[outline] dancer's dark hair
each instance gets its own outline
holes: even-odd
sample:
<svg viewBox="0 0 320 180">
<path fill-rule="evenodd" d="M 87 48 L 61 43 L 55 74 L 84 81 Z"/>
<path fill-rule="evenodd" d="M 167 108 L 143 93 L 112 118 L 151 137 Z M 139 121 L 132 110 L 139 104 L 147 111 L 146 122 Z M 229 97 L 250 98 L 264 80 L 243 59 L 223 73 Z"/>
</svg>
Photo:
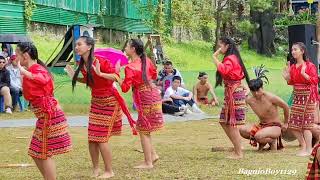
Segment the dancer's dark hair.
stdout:
<svg viewBox="0 0 320 180">
<path fill-rule="evenodd" d="M 86 44 L 91 47 L 88 58 L 86 69 L 87 75 L 86 82 L 86 86 L 93 85 L 94 83 L 93 77 L 91 69 L 94 59 L 94 48 L 95 44 L 94 39 L 88 36 L 82 36 L 78 39 L 83 39 Z M 74 75 L 72 79 L 72 86 L 73 92 L 77 82 L 78 76 L 81 70 L 84 66 L 84 60 L 81 56 L 78 68 L 76 70 Z"/>
<path fill-rule="evenodd" d="M 23 53 L 28 53 L 28 54 L 32 60 L 36 61 L 37 63 L 38 64 L 44 67 L 48 72 L 48 74 L 52 77 L 53 77 L 50 72 L 46 65 L 39 59 L 38 55 L 38 51 L 35 45 L 31 42 L 21 42 L 17 44 L 17 48 L 19 48 L 19 50 Z"/>
<path fill-rule="evenodd" d="M 245 77 L 247 83 L 249 83 L 250 79 L 247 71 L 244 64 L 239 52 L 239 51 L 235 43 L 231 38 L 227 37 L 221 37 L 219 40 L 224 44 L 229 46 L 226 53 L 225 54 L 224 58 L 228 57 L 226 56 L 234 55 L 238 58 L 239 62 L 240 65 L 244 73 Z M 215 87 L 220 86 L 222 86 L 222 77 L 221 75 L 217 70 L 216 75 L 216 82 Z"/>
<path fill-rule="evenodd" d="M 147 59 L 144 48 L 143 43 L 140 39 L 130 39 L 128 42 L 131 47 L 135 48 L 135 50 L 136 54 L 140 57 L 141 61 L 142 74 L 142 78 L 144 82 L 145 83 L 149 83 L 147 77 L 146 67 L 147 65 Z"/>
</svg>

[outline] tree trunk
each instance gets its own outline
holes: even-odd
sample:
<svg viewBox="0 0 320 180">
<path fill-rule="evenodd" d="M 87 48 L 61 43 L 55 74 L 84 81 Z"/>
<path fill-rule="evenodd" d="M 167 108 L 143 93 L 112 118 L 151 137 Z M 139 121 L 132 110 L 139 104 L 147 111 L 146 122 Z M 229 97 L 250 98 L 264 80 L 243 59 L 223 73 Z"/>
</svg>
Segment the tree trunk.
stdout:
<svg viewBox="0 0 320 180">
<path fill-rule="evenodd" d="M 245 6 L 244 8 L 244 4 L 240 3 L 238 5 L 237 15 L 238 15 L 237 19 L 240 20 L 242 20 L 244 12 Z"/>
<path fill-rule="evenodd" d="M 216 23 L 215 36 L 215 40 L 214 47 L 216 51 L 218 48 L 218 42 L 220 37 L 220 33 L 221 19 L 221 12 L 220 14 L 221 6 L 221 0 L 217 0 L 217 5 L 215 15 Z"/>
</svg>

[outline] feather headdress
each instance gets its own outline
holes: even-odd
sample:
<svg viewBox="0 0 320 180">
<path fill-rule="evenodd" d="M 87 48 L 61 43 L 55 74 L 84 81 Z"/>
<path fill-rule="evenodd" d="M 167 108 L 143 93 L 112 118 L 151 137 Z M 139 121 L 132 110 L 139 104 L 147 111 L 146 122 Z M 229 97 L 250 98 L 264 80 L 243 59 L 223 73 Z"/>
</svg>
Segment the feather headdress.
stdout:
<svg viewBox="0 0 320 180">
<path fill-rule="evenodd" d="M 255 67 L 253 68 L 256 78 L 256 79 L 260 79 L 265 83 L 269 84 L 269 81 L 265 74 L 265 73 L 269 72 L 266 68 L 265 70 L 265 66 L 262 64 L 261 63 L 260 67 Z"/>
</svg>

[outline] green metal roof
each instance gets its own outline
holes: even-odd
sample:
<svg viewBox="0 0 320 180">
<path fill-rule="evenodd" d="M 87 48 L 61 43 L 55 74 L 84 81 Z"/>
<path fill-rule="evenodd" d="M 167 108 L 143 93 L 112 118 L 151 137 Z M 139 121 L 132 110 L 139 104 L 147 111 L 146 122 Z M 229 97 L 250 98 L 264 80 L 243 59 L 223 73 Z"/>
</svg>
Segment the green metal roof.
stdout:
<svg viewBox="0 0 320 180">
<path fill-rule="evenodd" d="M 0 34 L 26 34 L 26 28 L 24 18 L 24 2 L 20 1 L 10 1 L 2 0 L 4 1 L 0 1 Z"/>
<path fill-rule="evenodd" d="M 75 11 L 83 13 L 94 14 L 98 14 L 100 9 L 100 0 L 35 0 L 35 3 L 38 5 L 42 5 L 66 10 Z"/>
<path fill-rule="evenodd" d="M 153 31 L 145 24 L 144 19 L 145 18 L 147 19 L 152 18 L 148 13 L 148 12 L 141 13 L 139 9 L 140 8 L 147 5 L 149 0 L 140 0 L 141 5 L 137 5 L 133 0 L 105 0 L 104 3 L 106 3 L 102 6 L 105 7 L 104 26 L 107 28 L 123 31 L 128 32 L 146 33 L 150 33 Z M 155 5 L 158 3 L 158 0 L 151 0 L 152 4 Z"/>
<path fill-rule="evenodd" d="M 104 17 L 104 27 L 121 31 L 129 32 L 146 33 L 150 33 L 153 31 L 148 27 L 146 26 L 142 20 L 137 19 L 133 19 L 121 17 L 113 16 L 114 17 L 109 16 L 105 16 L 107 17 Z"/>
<path fill-rule="evenodd" d="M 75 11 L 72 11 L 58 8 L 40 5 L 37 5 L 37 7 L 33 12 L 32 21 L 36 22 L 40 22 L 54 24 L 64 25 L 85 24 L 90 24 L 99 25 L 98 19 L 98 15 L 94 14 L 88 14 Z"/>
<path fill-rule="evenodd" d="M 152 32 L 150 28 L 145 25 L 143 18 L 153 18 L 145 14 L 141 18 L 141 15 L 136 4 L 131 0 L 35 0 L 36 6 L 37 6 L 33 11 L 32 22 L 38 22 L 62 25 L 89 24 L 122 31 L 145 33 Z M 5 33 L 26 34 L 26 26 L 24 18 L 24 4 L 25 0 L 0 0 L 0 33 Z M 167 11 L 170 8 L 171 0 L 164 0 Z M 146 5 L 149 0 L 140 0 L 140 3 Z M 104 16 L 99 16 L 100 9 L 104 12 Z M 151 0 L 154 5 L 159 1 L 156 0 Z"/>
</svg>

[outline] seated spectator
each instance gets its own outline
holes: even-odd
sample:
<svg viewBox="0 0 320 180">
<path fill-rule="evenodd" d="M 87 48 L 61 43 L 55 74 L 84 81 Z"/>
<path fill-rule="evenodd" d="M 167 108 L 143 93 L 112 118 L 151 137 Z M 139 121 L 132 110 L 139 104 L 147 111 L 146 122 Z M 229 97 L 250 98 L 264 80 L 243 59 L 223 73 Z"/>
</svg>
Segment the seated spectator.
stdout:
<svg viewBox="0 0 320 180">
<path fill-rule="evenodd" d="M 174 69 L 171 61 L 167 61 L 164 65 L 164 67 L 158 74 L 158 80 L 157 85 L 160 86 L 161 86 L 162 96 L 166 90 L 171 86 L 173 79 L 174 76 L 179 76 L 181 79 L 181 86 L 184 87 L 184 84 L 182 76 L 180 72 L 175 68 Z"/>
<path fill-rule="evenodd" d="M 174 104 L 172 99 L 170 98 L 166 99 L 163 99 L 162 102 L 162 112 L 164 113 L 171 114 L 177 116 L 181 116 L 185 114 L 187 110 L 188 109 L 184 107 L 180 107 Z"/>
<path fill-rule="evenodd" d="M 22 94 L 22 88 L 20 71 L 18 67 L 17 66 L 16 56 L 14 55 L 13 54 L 10 58 L 11 63 L 9 65 L 8 64 L 6 68 L 10 73 L 10 91 L 12 98 L 12 104 L 13 110 L 15 109 L 18 101 L 18 99 Z"/>
<path fill-rule="evenodd" d="M 198 113 L 203 113 L 198 107 L 192 98 L 193 96 L 192 92 L 189 91 L 181 87 L 180 88 L 181 78 L 180 76 L 175 76 L 174 75 L 172 84 L 166 91 L 163 98 L 165 99 L 169 99 L 170 97 L 173 101 L 173 105 L 174 104 L 177 106 L 185 108 L 186 108 L 188 104 L 192 109 L 193 112 Z"/>
<path fill-rule="evenodd" d="M 9 71 L 5 68 L 5 64 L 6 62 L 5 57 L 1 56 L 0 57 L 0 95 L 4 97 L 5 112 L 11 114 L 12 112 L 11 107 L 12 109 L 12 101 L 9 86 L 10 88 L 10 75 Z"/>
<path fill-rule="evenodd" d="M 7 60 L 13 55 L 13 49 L 11 45 L 6 43 L 2 43 L 1 49 L 2 49 L 1 53 L 0 54 L 2 56 Z"/>
<path fill-rule="evenodd" d="M 198 77 L 199 81 L 198 82 L 194 87 L 193 91 L 194 97 L 196 104 L 208 105 L 212 105 L 213 106 L 218 105 L 218 100 L 214 92 L 213 87 L 209 81 L 208 80 L 208 74 L 205 72 L 199 72 L 199 76 Z M 211 99 L 210 101 L 208 97 L 209 91 L 213 99 Z"/>
</svg>

